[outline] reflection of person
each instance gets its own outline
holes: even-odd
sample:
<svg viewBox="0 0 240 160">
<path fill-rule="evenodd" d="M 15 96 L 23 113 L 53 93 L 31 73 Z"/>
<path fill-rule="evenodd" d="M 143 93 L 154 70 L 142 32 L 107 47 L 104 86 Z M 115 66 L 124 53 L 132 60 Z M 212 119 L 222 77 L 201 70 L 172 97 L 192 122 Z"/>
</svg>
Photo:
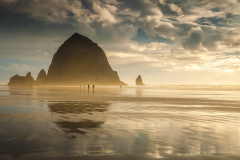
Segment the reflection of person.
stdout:
<svg viewBox="0 0 240 160">
<path fill-rule="evenodd" d="M 94 83 L 92 87 L 93 87 L 93 93 L 94 91 L 94 87 L 95 89 Z"/>
</svg>

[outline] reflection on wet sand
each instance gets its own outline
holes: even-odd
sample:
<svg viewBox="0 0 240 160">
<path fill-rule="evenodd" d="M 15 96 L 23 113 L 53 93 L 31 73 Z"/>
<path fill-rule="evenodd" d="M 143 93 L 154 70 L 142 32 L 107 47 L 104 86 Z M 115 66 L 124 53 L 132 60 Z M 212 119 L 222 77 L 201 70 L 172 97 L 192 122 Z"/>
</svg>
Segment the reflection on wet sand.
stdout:
<svg viewBox="0 0 240 160">
<path fill-rule="evenodd" d="M 101 90 L 96 90 L 96 93 L 87 95 L 79 91 L 79 89 L 42 89 L 33 88 L 30 90 L 21 90 L 12 88 L 10 94 L 7 99 L 5 94 L 1 94 L 0 99 L 0 159 L 15 159 L 19 160 L 32 159 L 47 159 L 51 160 L 60 159 L 83 159 L 88 160 L 92 159 L 101 160 L 113 159 L 120 160 L 149 160 L 155 158 L 160 158 L 168 160 L 181 160 L 185 159 L 190 160 L 210 160 L 214 159 L 221 160 L 236 160 L 240 158 L 234 154 L 239 154 L 240 150 L 240 138 L 239 105 L 238 92 L 227 92 L 216 94 L 215 91 L 204 91 L 210 98 L 203 97 L 200 91 L 169 91 L 168 93 L 159 89 L 157 94 L 155 87 L 153 90 L 141 88 L 122 88 L 121 92 L 117 91 L 115 95 L 112 95 L 114 88 Z M 147 92 L 148 95 L 155 94 L 155 98 L 145 96 Z M 48 101 L 45 97 L 50 97 Z"/>
<path fill-rule="evenodd" d="M 53 122 L 57 124 L 60 128 L 66 132 L 70 133 L 71 132 L 75 132 L 83 134 L 86 133 L 83 130 L 85 129 L 98 128 L 103 124 L 105 120 L 104 121 L 105 118 L 103 113 L 107 111 L 107 107 L 111 104 L 110 103 L 96 102 L 76 102 L 72 101 L 74 102 L 65 102 L 50 104 L 48 106 L 52 114 L 52 118 Z M 101 113 L 103 114 L 98 114 Z"/>
<path fill-rule="evenodd" d="M 136 91 L 136 95 L 137 97 L 141 97 L 142 96 L 142 92 L 143 92 L 141 88 L 137 88 Z"/>
</svg>

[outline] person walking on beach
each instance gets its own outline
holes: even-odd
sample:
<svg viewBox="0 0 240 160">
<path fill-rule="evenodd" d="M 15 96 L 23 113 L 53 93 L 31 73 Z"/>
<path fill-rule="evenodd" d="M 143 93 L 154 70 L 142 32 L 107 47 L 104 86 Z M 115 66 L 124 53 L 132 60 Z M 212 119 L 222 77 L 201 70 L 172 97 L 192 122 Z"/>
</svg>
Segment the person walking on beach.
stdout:
<svg viewBox="0 0 240 160">
<path fill-rule="evenodd" d="M 94 83 L 92 87 L 93 87 L 93 93 L 94 91 L 94 87 L 95 89 Z"/>
</svg>

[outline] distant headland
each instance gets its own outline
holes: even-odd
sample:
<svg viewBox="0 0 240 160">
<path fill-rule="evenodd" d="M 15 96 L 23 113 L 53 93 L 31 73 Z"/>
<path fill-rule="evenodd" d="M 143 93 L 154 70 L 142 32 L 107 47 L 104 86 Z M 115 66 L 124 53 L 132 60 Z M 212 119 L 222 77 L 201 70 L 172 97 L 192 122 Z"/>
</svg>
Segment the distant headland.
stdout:
<svg viewBox="0 0 240 160">
<path fill-rule="evenodd" d="M 10 86 L 19 85 L 45 85 L 49 86 L 56 85 L 60 86 L 63 85 L 71 86 L 76 85 L 93 84 L 98 85 L 123 86 L 128 85 L 123 82 L 120 79 L 117 72 L 112 69 L 107 59 L 105 52 L 95 43 L 88 38 L 84 36 L 77 33 L 74 33 L 71 37 L 66 40 L 58 49 L 54 55 L 47 74 L 46 74 L 45 70 L 41 70 L 35 82 L 30 72 L 25 76 L 20 76 L 16 75 L 10 78 L 8 85 Z"/>
</svg>

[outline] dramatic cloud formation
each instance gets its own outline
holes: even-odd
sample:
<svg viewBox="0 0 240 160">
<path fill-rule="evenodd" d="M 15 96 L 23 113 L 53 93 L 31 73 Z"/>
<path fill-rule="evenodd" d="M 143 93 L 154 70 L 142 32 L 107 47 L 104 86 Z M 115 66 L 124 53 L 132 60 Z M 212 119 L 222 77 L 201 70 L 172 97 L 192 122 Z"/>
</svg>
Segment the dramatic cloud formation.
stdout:
<svg viewBox="0 0 240 160">
<path fill-rule="evenodd" d="M 42 68 L 47 69 L 53 55 L 57 49 L 68 37 L 77 32 L 86 36 L 99 44 L 105 51 L 114 70 L 117 70 L 122 80 L 128 83 L 133 83 L 138 74 L 142 74 L 145 83 L 212 83 L 237 84 L 240 77 L 239 73 L 240 37 L 240 0 L 130 0 L 29 0 L 1 0 L 0 3 L 0 63 L 0 72 L 1 76 L 0 83 L 6 83 L 11 76 L 15 74 L 20 73 L 18 69 L 14 70 L 14 66 L 24 66 L 23 72 L 32 71 L 35 76 Z M 180 75 L 182 76 L 177 81 L 175 77 Z"/>
</svg>

